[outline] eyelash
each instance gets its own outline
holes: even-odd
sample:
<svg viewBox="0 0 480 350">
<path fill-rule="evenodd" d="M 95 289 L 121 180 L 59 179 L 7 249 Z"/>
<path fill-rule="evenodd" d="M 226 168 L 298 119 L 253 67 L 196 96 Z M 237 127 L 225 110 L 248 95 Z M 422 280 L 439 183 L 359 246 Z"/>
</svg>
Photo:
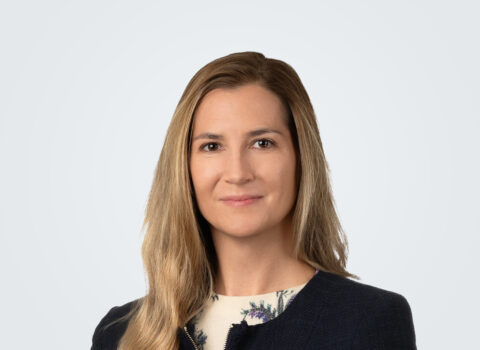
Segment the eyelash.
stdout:
<svg viewBox="0 0 480 350">
<path fill-rule="evenodd" d="M 275 144 L 275 142 L 269 139 L 263 138 L 262 139 L 258 139 L 253 142 L 255 143 L 259 141 L 266 141 L 270 143 L 270 146 L 266 147 L 259 147 L 262 149 L 268 149 L 274 146 Z M 205 147 L 211 144 L 218 145 L 218 143 L 216 142 L 207 142 L 209 143 L 202 144 L 200 147 L 200 151 L 207 152 L 207 153 L 211 152 L 215 152 L 214 151 L 210 150 L 204 150 Z"/>
</svg>

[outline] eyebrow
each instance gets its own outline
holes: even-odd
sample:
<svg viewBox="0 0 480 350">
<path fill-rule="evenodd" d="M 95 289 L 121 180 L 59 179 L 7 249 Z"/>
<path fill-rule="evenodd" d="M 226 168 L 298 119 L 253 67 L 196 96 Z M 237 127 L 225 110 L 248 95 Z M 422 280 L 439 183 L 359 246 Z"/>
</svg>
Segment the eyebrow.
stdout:
<svg viewBox="0 0 480 350">
<path fill-rule="evenodd" d="M 267 133 L 276 133 L 282 135 L 283 135 L 283 133 L 277 130 L 268 128 L 260 128 L 262 129 L 258 129 L 247 132 L 246 135 L 249 137 L 253 137 L 261 135 Z M 203 138 L 206 139 L 224 139 L 223 135 L 221 135 L 207 132 L 197 135 L 192 141 Z"/>
</svg>

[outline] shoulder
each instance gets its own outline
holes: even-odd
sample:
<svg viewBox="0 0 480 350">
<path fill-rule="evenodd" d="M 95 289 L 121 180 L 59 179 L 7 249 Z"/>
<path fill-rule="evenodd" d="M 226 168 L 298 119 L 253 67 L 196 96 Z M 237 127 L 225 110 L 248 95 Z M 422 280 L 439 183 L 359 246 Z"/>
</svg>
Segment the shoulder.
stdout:
<svg viewBox="0 0 480 350">
<path fill-rule="evenodd" d="M 408 306 L 408 302 L 404 296 L 396 292 L 384 289 L 330 273 L 323 272 L 322 283 L 326 288 L 330 295 L 342 300 L 363 305 L 374 303 L 374 305 L 385 306 L 392 304 L 399 305 Z"/>
<path fill-rule="evenodd" d="M 323 272 L 317 281 L 316 291 L 318 296 L 323 298 L 325 311 L 330 311 L 330 315 L 336 315 L 340 318 L 343 325 L 348 328 L 352 341 L 352 349 L 416 349 L 415 342 L 415 334 L 411 308 L 406 298 L 401 294 L 356 281 L 351 279 L 328 273 Z"/>
<path fill-rule="evenodd" d="M 137 299 L 120 306 L 115 306 L 110 309 L 95 328 L 92 338 L 92 345 L 91 350 L 112 350 L 116 349 L 119 341 L 126 329 L 128 324 L 129 318 L 127 317 L 129 313 L 137 304 L 142 299 Z"/>
<path fill-rule="evenodd" d="M 377 287 L 344 277 L 331 273 L 319 271 L 315 278 L 315 283 L 312 287 L 312 291 L 318 298 L 322 298 L 330 304 L 340 303 L 344 305 L 346 304 L 351 306 L 370 307 L 386 308 L 399 307 L 403 309 L 410 308 L 408 303 L 405 297 L 398 293 Z"/>
</svg>

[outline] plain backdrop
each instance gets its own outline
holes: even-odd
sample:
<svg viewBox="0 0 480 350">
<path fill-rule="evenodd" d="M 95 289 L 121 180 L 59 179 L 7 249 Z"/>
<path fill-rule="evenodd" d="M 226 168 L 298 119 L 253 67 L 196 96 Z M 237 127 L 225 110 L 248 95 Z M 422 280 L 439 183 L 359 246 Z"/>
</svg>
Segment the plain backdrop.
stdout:
<svg viewBox="0 0 480 350">
<path fill-rule="evenodd" d="M 258 51 L 291 64 L 299 74 L 313 102 L 330 170 L 337 207 L 351 246 L 348 270 L 362 277 L 362 282 L 405 295 L 412 309 L 419 349 L 479 349 L 479 218 L 480 176 L 479 155 L 480 7 L 477 1 L 177 1 L 1 1 L 0 6 L 0 197 L 1 348 L 7 349 L 89 349 L 94 328 L 110 308 L 140 297 L 147 291 L 140 253 L 141 225 L 154 171 L 169 122 L 185 86 L 196 71 L 215 58 L 237 51 Z"/>
</svg>

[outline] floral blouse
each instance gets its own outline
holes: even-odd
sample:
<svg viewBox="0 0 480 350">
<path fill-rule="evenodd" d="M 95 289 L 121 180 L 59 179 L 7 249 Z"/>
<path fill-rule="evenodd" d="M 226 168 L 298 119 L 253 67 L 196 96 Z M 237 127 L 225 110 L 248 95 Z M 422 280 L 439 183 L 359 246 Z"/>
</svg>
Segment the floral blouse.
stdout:
<svg viewBox="0 0 480 350">
<path fill-rule="evenodd" d="M 243 319 L 250 325 L 264 323 L 276 317 L 284 311 L 292 301 L 298 293 L 306 284 L 306 283 L 286 289 L 263 294 L 248 296 L 226 296 L 215 293 L 199 313 L 189 321 L 189 329 L 193 330 L 192 335 L 197 347 L 201 350 L 223 350 L 226 342 L 228 332 L 232 323 L 240 323 Z"/>
</svg>

